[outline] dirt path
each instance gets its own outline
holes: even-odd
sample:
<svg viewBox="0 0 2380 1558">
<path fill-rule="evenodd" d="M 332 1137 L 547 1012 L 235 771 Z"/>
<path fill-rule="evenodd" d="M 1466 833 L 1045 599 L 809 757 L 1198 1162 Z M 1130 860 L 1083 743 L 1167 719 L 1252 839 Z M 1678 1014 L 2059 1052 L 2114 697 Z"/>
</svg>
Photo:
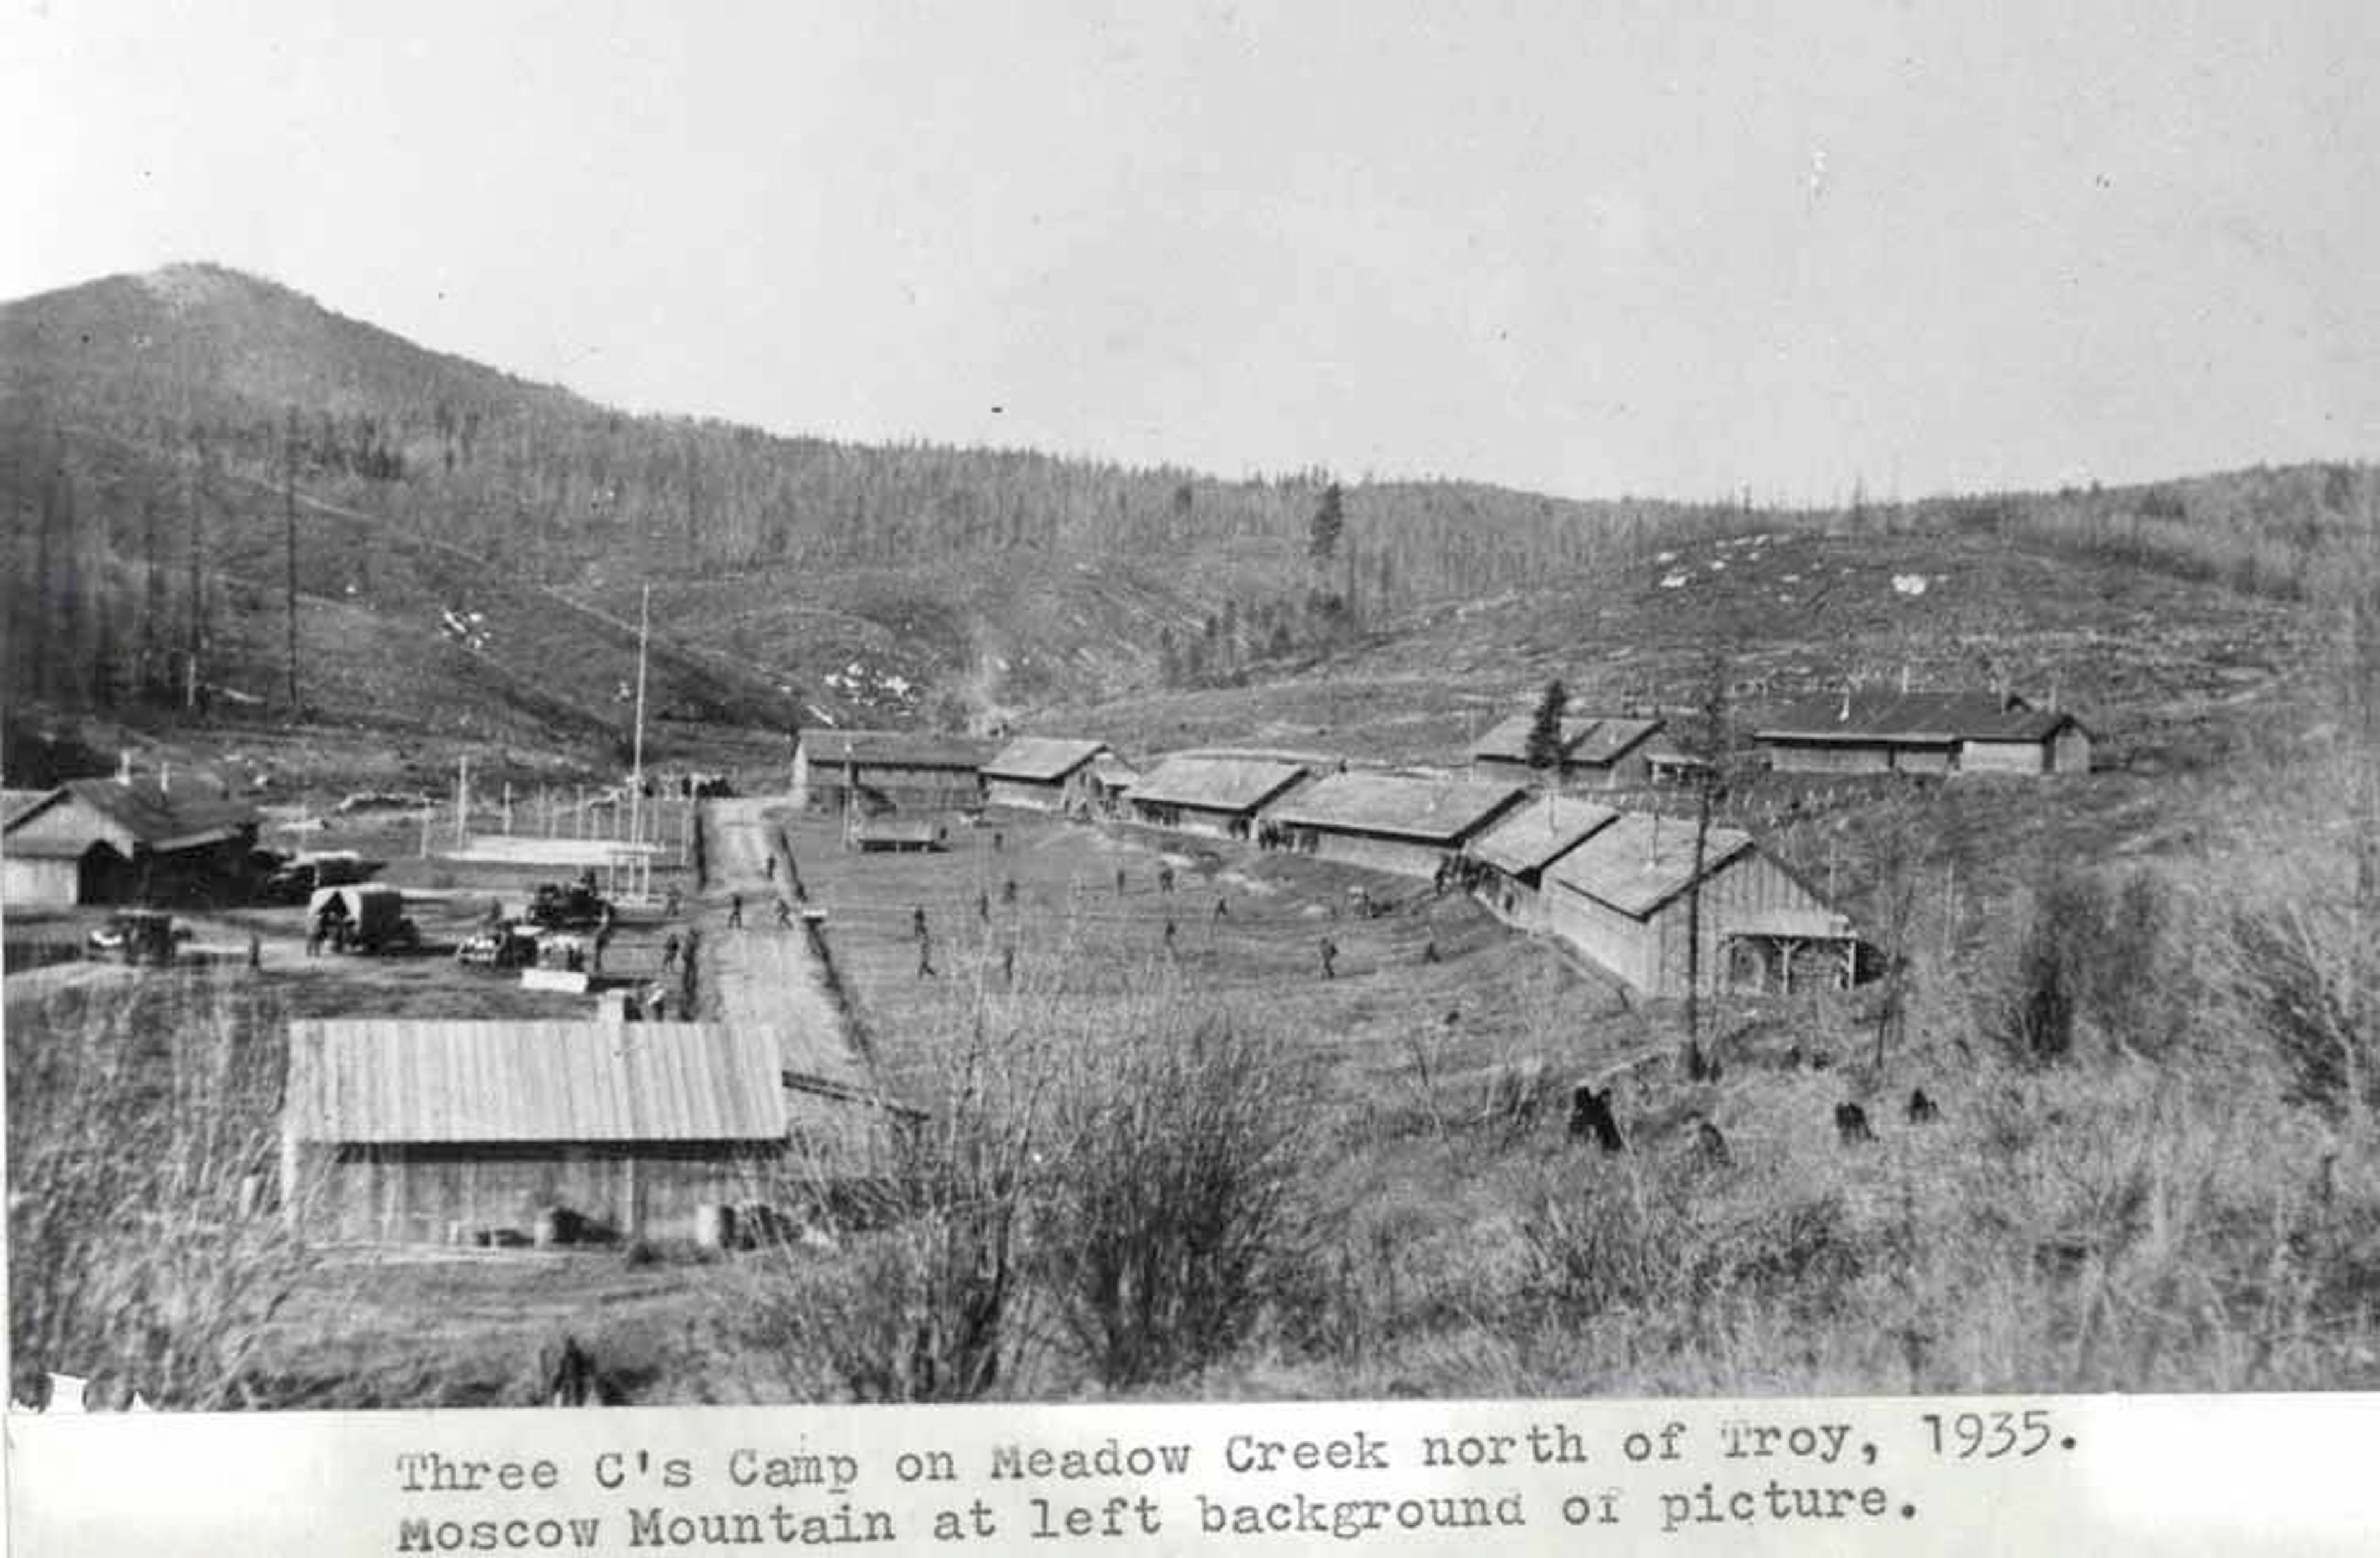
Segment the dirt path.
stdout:
<svg viewBox="0 0 2380 1558">
<path fill-rule="evenodd" d="M 699 1000 L 704 1018 L 731 1022 L 779 1024 L 813 1045 L 838 1044 L 852 1066 L 864 1070 L 864 1061 L 801 930 L 777 926 L 774 910 L 783 884 L 768 875 L 771 830 L 761 815 L 765 802 L 756 797 L 705 801 L 700 821 L 705 845 L 702 901 L 695 920 L 699 929 Z M 733 895 L 742 897 L 744 925 L 739 929 L 728 925 Z M 788 1054 L 788 1069 L 808 1070 L 811 1066 Z"/>
</svg>

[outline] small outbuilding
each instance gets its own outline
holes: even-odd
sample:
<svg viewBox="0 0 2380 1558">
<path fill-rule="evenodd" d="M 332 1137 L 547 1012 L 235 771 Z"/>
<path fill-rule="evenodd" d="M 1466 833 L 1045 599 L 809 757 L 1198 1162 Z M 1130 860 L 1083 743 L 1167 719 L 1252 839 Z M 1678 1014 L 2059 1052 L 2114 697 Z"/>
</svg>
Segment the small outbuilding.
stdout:
<svg viewBox="0 0 2380 1558">
<path fill-rule="evenodd" d="M 1399 874 L 1432 877 L 1451 861 L 1463 845 L 1524 799 L 1525 792 L 1517 784 L 1471 781 L 1444 776 L 1349 772 L 1328 775 L 1269 810 L 1266 820 L 1281 830 L 1287 847 L 1350 864 Z"/>
<path fill-rule="evenodd" d="M 1168 758 L 1125 794 L 1131 819 L 1151 825 L 1224 837 L 1245 838 L 1253 833 L 1257 812 L 1304 781 L 1309 770 L 1303 764 L 1258 758 L 1185 754 Z"/>
<path fill-rule="evenodd" d="M 188 777 L 177 786 L 166 779 L 122 777 L 77 779 L 16 805 L 0 830 L 0 903 L 60 905 L 142 901 L 212 903 L 237 899 L 246 889 L 261 818 L 252 807 L 227 798 Z"/>
<path fill-rule="evenodd" d="M 990 741 L 956 735 L 818 729 L 803 731 L 797 742 L 792 770 L 792 798 L 795 806 L 813 810 L 972 810 L 984 804 L 981 766 L 999 749 Z"/>
<path fill-rule="evenodd" d="M 1475 742 L 1469 756 L 1478 776 L 1532 785 L 1547 779 L 1562 787 L 1617 788 L 1641 784 L 1646 778 L 1645 745 L 1663 725 L 1659 718 L 1606 715 L 1564 715 L 1560 724 L 1559 761 L 1548 770 L 1536 768 L 1529 761 L 1528 742 L 1535 724 L 1534 713 L 1520 713 L 1501 721 Z"/>
<path fill-rule="evenodd" d="M 793 1072 L 785 1038 L 769 1027 L 712 1024 L 357 1020 L 291 1023 L 282 1160 L 284 1215 L 321 1238 L 439 1244 L 491 1232 L 523 1238 L 540 1226 L 591 1239 L 694 1237 L 705 1209 L 770 1202 L 803 1168 L 787 1162 L 795 1123 L 833 1155 L 815 1167 L 819 1179 L 846 1180 L 865 1170 L 848 1156 L 889 1115 L 835 1077 Z"/>
<path fill-rule="evenodd" d="M 2036 710 L 2021 699 L 1985 692 L 1847 691 L 1796 702 L 1756 730 L 1755 737 L 1774 771 L 1850 774 L 1995 773 L 2036 775 L 2088 773 L 2091 762 L 2091 736 L 2071 713 L 2054 709 Z"/>
<path fill-rule="evenodd" d="M 1055 812 L 1087 804 L 1096 797 L 1095 762 L 1111 750 L 1105 743 L 1093 740 L 1027 736 L 1012 741 L 981 767 L 989 803 Z"/>
<path fill-rule="evenodd" d="M 1856 937 L 1849 923 L 1738 829 L 1713 827 L 1704 841 L 1698 907 L 1694 904 L 1695 829 L 1692 821 L 1630 812 L 1597 829 L 1542 869 L 1544 925 L 1640 992 L 1658 996 L 1681 995 L 1688 986 L 1689 920 L 1698 918 L 1698 982 L 1706 993 L 1725 988 L 1773 989 L 1791 980 L 1796 990 L 1850 983 L 1855 969 Z M 1790 972 L 1764 968 L 1758 958 L 1782 947 Z"/>
</svg>

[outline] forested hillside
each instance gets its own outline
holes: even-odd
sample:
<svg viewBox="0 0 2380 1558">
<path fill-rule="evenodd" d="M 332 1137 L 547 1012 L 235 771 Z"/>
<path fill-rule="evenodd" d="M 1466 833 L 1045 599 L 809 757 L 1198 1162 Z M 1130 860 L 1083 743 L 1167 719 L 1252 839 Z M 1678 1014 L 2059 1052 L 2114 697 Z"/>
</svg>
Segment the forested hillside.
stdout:
<svg viewBox="0 0 2380 1558">
<path fill-rule="evenodd" d="M 552 627 L 633 618 L 639 585 L 654 586 L 656 632 L 691 680 L 677 700 L 695 716 L 774 727 L 807 720 L 953 723 L 1140 687 L 1207 685 L 1293 669 L 1315 651 L 1396 629 L 1418 610 L 1599 572 L 1667 546 L 1758 526 L 1973 529 L 2097 549 L 2273 594 L 2298 594 L 2346 506 L 2347 471 L 2318 467 L 2112 489 L 1754 514 L 1738 502 L 1568 501 L 1459 481 L 1340 482 L 1320 469 L 1241 481 L 992 449 L 839 444 L 687 419 L 627 416 L 341 317 L 282 286 L 209 265 L 92 282 L 0 307 L 0 504 L 6 505 L 10 696 L 77 705 L 126 699 L 187 702 L 192 676 L 234 697 L 271 700 L 293 590 L 322 686 L 355 642 L 376 669 L 427 654 L 460 655 L 513 706 L 554 698 L 601 724 L 612 682 Z M 367 676 L 350 701 L 368 716 L 388 706 Z M 429 665 L 409 685 L 435 688 L 448 673 Z"/>
</svg>

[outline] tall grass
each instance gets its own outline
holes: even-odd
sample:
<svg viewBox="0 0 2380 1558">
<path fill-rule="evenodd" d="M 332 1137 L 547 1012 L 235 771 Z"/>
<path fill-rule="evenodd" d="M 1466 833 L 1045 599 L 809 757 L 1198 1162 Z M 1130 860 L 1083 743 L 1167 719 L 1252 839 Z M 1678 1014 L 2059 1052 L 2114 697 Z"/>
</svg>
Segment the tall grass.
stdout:
<svg viewBox="0 0 2380 1558">
<path fill-rule="evenodd" d="M 148 976 L 12 1016 L 8 1040 L 9 1287 L 11 1347 L 19 1381 L 43 1370 L 99 1377 L 102 1395 L 194 1409 L 252 1405 L 256 1385 L 249 1372 L 267 1324 L 310 1268 L 312 1257 L 269 1205 L 277 1151 L 282 1060 L 269 1015 L 236 988 L 198 972 Z"/>
</svg>

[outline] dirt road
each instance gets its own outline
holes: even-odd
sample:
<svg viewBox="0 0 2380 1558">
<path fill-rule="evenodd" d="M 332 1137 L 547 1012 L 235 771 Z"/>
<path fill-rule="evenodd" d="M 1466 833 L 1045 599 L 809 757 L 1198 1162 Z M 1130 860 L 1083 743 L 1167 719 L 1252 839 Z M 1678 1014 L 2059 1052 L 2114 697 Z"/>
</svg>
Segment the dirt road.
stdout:
<svg viewBox="0 0 2380 1558">
<path fill-rule="evenodd" d="M 777 1025 L 808 1052 L 785 1056 L 788 1070 L 815 1072 L 823 1059 L 864 1080 L 868 1068 L 841 1012 L 827 991 L 821 970 L 803 931 L 776 924 L 775 906 L 783 889 L 782 870 L 773 881 L 768 871 L 771 830 L 763 819 L 761 798 L 707 800 L 700 814 L 705 847 L 701 906 L 694 919 L 699 930 L 699 999 L 702 1017 L 711 1020 Z M 743 926 L 728 925 L 733 895 L 742 896 Z"/>
</svg>

